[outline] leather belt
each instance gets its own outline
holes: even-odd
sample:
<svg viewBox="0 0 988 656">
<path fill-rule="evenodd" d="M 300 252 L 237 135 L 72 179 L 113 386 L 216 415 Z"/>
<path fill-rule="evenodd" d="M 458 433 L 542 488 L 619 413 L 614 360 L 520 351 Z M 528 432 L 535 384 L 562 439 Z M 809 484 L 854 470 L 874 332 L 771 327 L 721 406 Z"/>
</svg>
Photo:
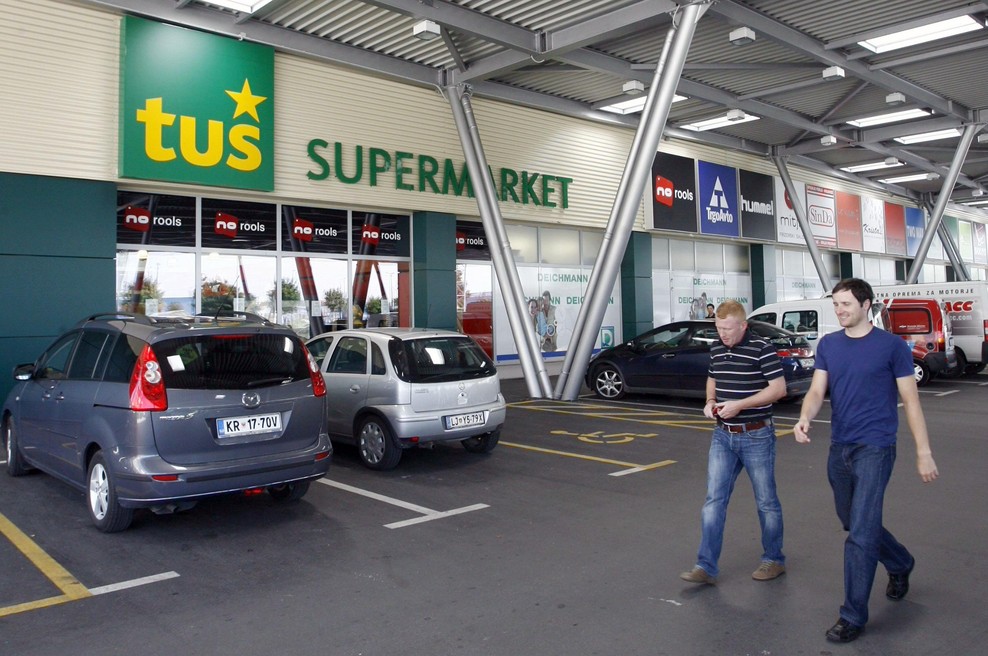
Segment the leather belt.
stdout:
<svg viewBox="0 0 988 656">
<path fill-rule="evenodd" d="M 723 429 L 731 433 L 742 433 L 757 430 L 771 425 L 771 420 L 766 420 L 758 421 L 742 424 L 730 424 L 719 420 L 718 423 Z"/>
</svg>

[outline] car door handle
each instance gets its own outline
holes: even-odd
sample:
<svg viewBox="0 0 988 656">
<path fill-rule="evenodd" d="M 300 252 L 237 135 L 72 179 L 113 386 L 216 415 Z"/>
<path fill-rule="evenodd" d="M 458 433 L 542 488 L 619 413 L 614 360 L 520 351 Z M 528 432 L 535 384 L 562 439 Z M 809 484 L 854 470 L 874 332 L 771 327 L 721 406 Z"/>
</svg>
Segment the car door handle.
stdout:
<svg viewBox="0 0 988 656">
<path fill-rule="evenodd" d="M 354 393 L 358 393 L 360 390 L 360 386 L 355 384 L 356 385 L 352 385 L 349 389 L 350 392 Z"/>
<path fill-rule="evenodd" d="M 668 354 L 663 354 L 661 357 L 664 359 L 668 359 L 676 357 L 676 353 L 666 353 Z"/>
</svg>

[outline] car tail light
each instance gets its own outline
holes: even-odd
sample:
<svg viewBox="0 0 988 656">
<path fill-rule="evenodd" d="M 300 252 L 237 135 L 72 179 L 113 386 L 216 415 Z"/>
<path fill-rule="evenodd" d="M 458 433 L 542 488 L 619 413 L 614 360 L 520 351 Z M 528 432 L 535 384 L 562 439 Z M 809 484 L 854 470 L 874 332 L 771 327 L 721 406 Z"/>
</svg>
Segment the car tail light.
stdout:
<svg viewBox="0 0 988 656">
<path fill-rule="evenodd" d="M 988 320 L 984 320 L 984 325 L 985 341 L 988 341 Z"/>
<path fill-rule="evenodd" d="M 161 368 L 150 345 L 146 344 L 143 349 L 136 363 L 130 382 L 130 408 L 135 411 L 162 411 L 167 410 L 168 406 L 165 386 L 163 381 Z"/>
<path fill-rule="evenodd" d="M 794 347 L 787 349 L 779 349 L 778 352 L 779 357 L 807 358 L 813 356 L 812 348 Z"/>
<path fill-rule="evenodd" d="M 310 372 L 310 376 L 312 383 L 314 396 L 321 397 L 326 395 L 326 389 L 325 382 L 320 371 L 317 363 L 309 351 L 303 345 L 303 350 L 305 354 Z"/>
</svg>

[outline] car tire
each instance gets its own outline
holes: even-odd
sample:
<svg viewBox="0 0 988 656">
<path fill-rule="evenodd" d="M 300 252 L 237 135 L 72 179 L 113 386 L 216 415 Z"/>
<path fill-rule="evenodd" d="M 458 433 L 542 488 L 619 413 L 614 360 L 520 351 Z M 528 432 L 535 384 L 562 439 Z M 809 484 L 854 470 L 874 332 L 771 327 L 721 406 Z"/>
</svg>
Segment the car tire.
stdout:
<svg viewBox="0 0 988 656">
<path fill-rule="evenodd" d="M 932 375 L 929 368 L 923 363 L 919 361 L 914 361 L 914 376 L 917 386 L 920 387 L 926 386 L 932 379 Z"/>
<path fill-rule="evenodd" d="M 360 424 L 355 438 L 359 455 L 362 462 L 368 468 L 381 471 L 393 469 L 398 463 L 401 457 L 401 449 L 392 434 L 390 428 L 384 420 L 376 416 L 371 416 L 364 419 Z"/>
<path fill-rule="evenodd" d="M 281 503 L 286 503 L 298 501 L 304 497 L 308 490 L 310 485 L 310 481 L 295 481 L 279 485 L 269 486 L 267 491 L 274 501 Z"/>
<path fill-rule="evenodd" d="M 601 398 L 611 400 L 616 400 L 625 396 L 625 383 L 621 374 L 616 368 L 609 364 L 605 364 L 597 367 L 594 371 L 592 379 L 592 385 L 595 395 Z"/>
<path fill-rule="evenodd" d="M 480 454 L 489 453 L 495 448 L 499 441 L 500 431 L 498 430 L 486 434 L 465 439 L 460 442 L 466 450 L 471 453 L 476 453 Z"/>
<path fill-rule="evenodd" d="M 30 472 L 31 468 L 24 462 L 23 457 L 20 451 L 12 419 L 8 417 L 4 424 L 4 442 L 6 449 L 6 470 L 9 475 L 15 477 L 24 475 Z"/>
<path fill-rule="evenodd" d="M 88 469 L 87 484 L 87 505 L 91 519 L 97 528 L 104 533 L 112 533 L 122 531 L 129 527 L 132 521 L 134 513 L 133 509 L 123 507 L 118 504 L 113 476 L 101 451 L 97 451 L 91 458 Z"/>
</svg>

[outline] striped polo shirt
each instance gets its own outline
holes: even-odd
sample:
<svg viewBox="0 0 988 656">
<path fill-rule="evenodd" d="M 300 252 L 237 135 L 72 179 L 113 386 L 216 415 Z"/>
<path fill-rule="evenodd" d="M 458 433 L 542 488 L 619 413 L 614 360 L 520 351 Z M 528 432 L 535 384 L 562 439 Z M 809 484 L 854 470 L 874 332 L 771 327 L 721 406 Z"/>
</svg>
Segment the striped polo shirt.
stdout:
<svg viewBox="0 0 988 656">
<path fill-rule="evenodd" d="M 720 340 L 716 341 L 711 348 L 708 375 L 716 380 L 716 397 L 719 402 L 742 399 L 749 397 L 765 388 L 768 381 L 784 375 L 782 365 L 775 348 L 772 344 L 753 334 L 748 329 L 738 344 L 728 349 Z M 747 408 L 726 423 L 747 423 L 770 419 L 772 415 L 772 407 L 769 405 Z"/>
</svg>

